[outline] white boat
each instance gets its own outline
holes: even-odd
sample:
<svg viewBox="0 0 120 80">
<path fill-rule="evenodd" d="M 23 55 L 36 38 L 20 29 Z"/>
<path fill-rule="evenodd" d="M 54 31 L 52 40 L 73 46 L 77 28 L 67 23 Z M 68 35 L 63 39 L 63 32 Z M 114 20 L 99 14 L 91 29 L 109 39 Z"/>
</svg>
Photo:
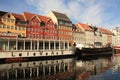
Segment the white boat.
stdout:
<svg viewBox="0 0 120 80">
<path fill-rule="evenodd" d="M 74 52 L 72 48 L 69 45 L 68 41 L 64 41 L 54 40 L 56 41 L 50 40 L 40 40 L 36 39 L 22 38 L 6 38 L 0 37 L 0 60 L 7 61 L 7 62 L 18 61 L 28 60 L 43 59 L 52 59 L 57 58 L 70 57 L 74 56 Z"/>
</svg>

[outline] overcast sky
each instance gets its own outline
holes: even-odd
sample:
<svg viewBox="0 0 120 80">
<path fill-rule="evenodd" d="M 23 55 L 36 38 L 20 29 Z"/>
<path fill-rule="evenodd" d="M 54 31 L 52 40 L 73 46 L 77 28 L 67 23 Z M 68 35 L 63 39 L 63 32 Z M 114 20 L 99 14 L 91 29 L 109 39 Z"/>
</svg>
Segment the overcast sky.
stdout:
<svg viewBox="0 0 120 80">
<path fill-rule="evenodd" d="M 64 13 L 71 19 L 73 23 L 77 23 L 80 22 L 95 25 L 99 27 L 101 27 L 109 29 L 117 27 L 120 27 L 120 0 L 1 0 L 0 5 L 0 10 L 3 11 L 12 12 L 16 13 L 29 12 L 38 14 L 43 15 L 48 15 L 52 9 L 52 11 L 57 11 L 63 13 Z"/>
</svg>

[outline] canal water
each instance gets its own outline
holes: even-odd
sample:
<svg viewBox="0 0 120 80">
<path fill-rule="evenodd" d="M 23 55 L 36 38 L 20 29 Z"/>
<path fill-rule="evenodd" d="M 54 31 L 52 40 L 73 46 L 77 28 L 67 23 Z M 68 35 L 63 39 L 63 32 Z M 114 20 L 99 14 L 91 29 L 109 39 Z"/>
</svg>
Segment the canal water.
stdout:
<svg viewBox="0 0 120 80">
<path fill-rule="evenodd" d="M 49 60 L 31 61 L 24 62 L 12 63 L 6 63 L 0 64 L 0 80 L 120 80 L 120 57 L 101 57 L 103 58 L 89 59 L 73 58 L 57 59 L 53 60 Z"/>
</svg>

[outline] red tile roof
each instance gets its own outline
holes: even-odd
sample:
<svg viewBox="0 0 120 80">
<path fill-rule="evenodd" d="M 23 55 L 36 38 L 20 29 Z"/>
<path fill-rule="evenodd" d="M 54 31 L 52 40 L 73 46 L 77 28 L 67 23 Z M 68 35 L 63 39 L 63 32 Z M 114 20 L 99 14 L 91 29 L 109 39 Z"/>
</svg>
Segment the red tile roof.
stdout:
<svg viewBox="0 0 120 80">
<path fill-rule="evenodd" d="M 107 33 L 111 35 L 113 35 L 113 33 L 109 30 L 107 30 Z"/>
<path fill-rule="evenodd" d="M 13 13 L 11 14 L 17 19 L 22 21 L 26 21 L 25 20 L 23 16 L 24 15 Z"/>
<path fill-rule="evenodd" d="M 73 25 L 76 27 L 76 31 L 79 32 L 83 32 L 81 28 L 76 24 Z"/>
<path fill-rule="evenodd" d="M 31 19 L 31 21 L 37 22 L 41 22 L 40 21 L 37 15 L 34 15 Z"/>
<path fill-rule="evenodd" d="M 107 34 L 107 30 L 103 28 L 98 28 L 102 33 Z"/>
<path fill-rule="evenodd" d="M 27 12 L 23 12 L 23 14 L 25 18 L 26 21 L 30 21 L 32 17 L 36 16 L 35 15 L 35 14 Z"/>
<path fill-rule="evenodd" d="M 25 12 L 23 12 L 24 15 L 26 20 L 30 21 L 34 16 L 38 16 L 38 17 L 41 21 L 45 21 L 47 23 L 50 19 L 50 17 L 40 15 L 31 13 Z"/>
<path fill-rule="evenodd" d="M 37 15 L 40 20 L 45 21 L 46 24 L 51 18 L 46 16 L 38 15 Z"/>
<path fill-rule="evenodd" d="M 80 25 L 84 30 L 89 31 L 93 31 L 90 27 L 90 25 L 82 23 L 78 23 L 78 25 Z"/>
<path fill-rule="evenodd" d="M 99 30 L 103 33 L 112 35 L 113 33 L 109 30 L 103 28 L 99 28 Z"/>
</svg>

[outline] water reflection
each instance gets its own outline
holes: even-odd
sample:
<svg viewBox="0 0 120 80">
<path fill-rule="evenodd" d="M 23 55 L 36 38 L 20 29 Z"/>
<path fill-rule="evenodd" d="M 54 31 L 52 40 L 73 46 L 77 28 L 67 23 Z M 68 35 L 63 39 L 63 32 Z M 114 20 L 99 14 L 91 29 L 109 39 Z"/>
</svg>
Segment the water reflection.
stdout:
<svg viewBox="0 0 120 80">
<path fill-rule="evenodd" d="M 99 58 L 101 59 L 89 60 L 90 61 L 82 60 L 77 60 L 76 63 L 76 70 L 75 68 L 76 72 L 76 80 L 87 80 L 92 76 L 94 76 L 104 73 L 104 72 L 112 67 L 112 62 L 111 58 Z"/>
<path fill-rule="evenodd" d="M 6 64 L 1 64 L 0 67 L 0 80 L 25 80 L 25 79 L 29 80 L 33 79 L 32 80 L 36 79 L 35 80 L 37 79 L 38 80 L 46 80 L 50 79 L 48 80 L 64 79 L 71 78 L 69 79 L 73 78 L 74 73 L 73 70 L 74 72 L 73 68 L 74 70 L 73 64 L 74 66 L 73 62 L 73 59 L 71 58 L 72 59 L 68 59 L 52 60 L 39 61 L 27 62 L 16 63 Z"/>
<path fill-rule="evenodd" d="M 0 64 L 0 80 L 120 80 L 120 57 L 109 57 L 105 58 L 101 58 L 85 60 L 79 59 L 79 60 L 75 58 L 60 59 L 52 60 L 36 61 L 24 62 L 16 63 L 12 63 Z"/>
</svg>

